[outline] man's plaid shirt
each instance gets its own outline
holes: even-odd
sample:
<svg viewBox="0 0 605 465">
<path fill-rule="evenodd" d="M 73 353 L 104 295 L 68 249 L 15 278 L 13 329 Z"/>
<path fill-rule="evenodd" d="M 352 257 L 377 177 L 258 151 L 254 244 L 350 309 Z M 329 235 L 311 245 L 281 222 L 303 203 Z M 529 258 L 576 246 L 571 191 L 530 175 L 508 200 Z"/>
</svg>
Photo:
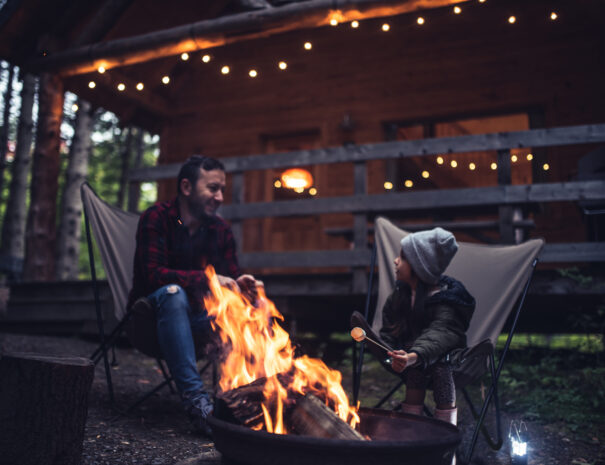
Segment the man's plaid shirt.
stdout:
<svg viewBox="0 0 605 465">
<path fill-rule="evenodd" d="M 236 255 L 236 244 L 229 225 L 220 217 L 210 217 L 194 235 L 190 235 L 180 218 L 177 199 L 168 202 L 158 203 L 151 207 L 142 214 L 137 228 L 133 284 L 129 297 L 129 308 L 137 298 L 148 296 L 162 286 L 176 284 L 182 287 L 187 293 L 193 311 L 199 311 L 203 308 L 202 297 L 208 290 L 207 279 L 204 272 L 205 265 L 213 265 L 217 273 L 235 279 L 241 274 Z"/>
</svg>

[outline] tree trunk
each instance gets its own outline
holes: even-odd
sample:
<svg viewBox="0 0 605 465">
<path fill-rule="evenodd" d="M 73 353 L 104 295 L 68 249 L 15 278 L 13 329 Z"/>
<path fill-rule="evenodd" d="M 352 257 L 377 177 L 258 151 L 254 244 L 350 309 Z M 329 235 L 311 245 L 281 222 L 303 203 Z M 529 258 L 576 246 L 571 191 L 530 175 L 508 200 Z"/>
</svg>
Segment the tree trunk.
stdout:
<svg viewBox="0 0 605 465">
<path fill-rule="evenodd" d="M 15 155 L 12 165 L 12 177 L 9 196 L 2 228 L 2 241 L 0 251 L 0 255 L 12 263 L 11 269 L 13 274 L 21 274 L 23 267 L 23 262 L 25 246 L 26 204 L 28 173 L 31 157 L 31 147 L 33 136 L 33 121 L 32 116 L 36 78 L 30 74 L 25 74 L 23 78 L 23 85 L 21 93 L 21 106 L 17 132 L 17 137 Z"/>
<path fill-rule="evenodd" d="M 132 143 L 133 127 L 128 127 L 125 139 L 120 156 L 122 161 L 119 188 L 117 202 L 117 207 L 123 210 L 128 184 L 128 177 L 130 162 L 132 151 Z"/>
<path fill-rule="evenodd" d="M 128 186 L 129 190 L 128 197 L 128 212 L 138 212 L 138 207 L 140 196 L 140 183 L 136 182 L 130 182 Z M 136 135 L 135 141 L 136 153 L 133 169 L 137 169 L 142 166 L 145 146 L 144 143 L 144 133 L 143 129 L 139 128 Z"/>
<path fill-rule="evenodd" d="M 0 135 L 0 202 L 4 184 L 4 173 L 6 166 L 6 160 L 10 123 L 10 113 L 12 96 L 14 72 L 15 67 L 9 64 L 8 67 L 8 78 L 6 90 L 4 96 L 4 106 L 2 128 Z"/>
<path fill-rule="evenodd" d="M 35 465 L 75 465 L 80 464 L 88 404 L 88 396 L 94 376 L 94 364 L 88 359 L 76 357 L 56 357 L 38 354 L 15 353 L 11 354 L 0 354 L 0 435 L 0 462 L 4 464 Z"/>
<path fill-rule="evenodd" d="M 80 187 L 86 178 L 91 144 L 92 119 L 91 114 L 91 105 L 82 99 L 78 103 L 79 108 L 76 118 L 74 135 L 70 151 L 62 199 L 60 225 L 57 240 L 56 280 L 74 280 L 78 278 L 79 263 L 78 262 L 80 247 L 82 203 L 80 193 Z"/>
<path fill-rule="evenodd" d="M 30 206 L 28 214 L 26 233 L 26 253 L 24 267 L 24 278 L 33 281 L 49 281 L 55 278 L 54 269 L 56 226 L 56 205 L 60 159 L 60 129 L 64 96 L 62 80 L 56 75 L 45 73 L 40 76 L 39 95 L 39 106 L 38 125 L 36 135 L 36 145 L 33 157 Z"/>
</svg>

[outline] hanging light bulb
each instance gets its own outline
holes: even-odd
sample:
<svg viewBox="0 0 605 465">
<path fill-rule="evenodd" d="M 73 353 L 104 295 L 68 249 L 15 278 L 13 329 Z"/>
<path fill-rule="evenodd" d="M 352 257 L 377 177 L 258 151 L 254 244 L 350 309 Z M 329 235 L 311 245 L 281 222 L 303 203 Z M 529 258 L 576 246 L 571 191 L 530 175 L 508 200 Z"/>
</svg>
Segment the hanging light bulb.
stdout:
<svg viewBox="0 0 605 465">
<path fill-rule="evenodd" d="M 308 190 L 310 191 L 308 191 L 311 196 L 313 196 L 317 195 L 317 191 L 318 192 L 316 188 L 314 187 L 313 187 Z"/>
<path fill-rule="evenodd" d="M 417 20 L 417 24 L 422 25 L 425 23 L 425 19 L 422 17 L 418 17 Z"/>
<path fill-rule="evenodd" d="M 105 73 L 106 69 L 104 66 L 99 66 L 97 70 L 99 74 L 100 73 L 101 74 Z"/>
<path fill-rule="evenodd" d="M 310 42 L 305 42 L 304 45 L 304 49 L 307 50 L 311 50 L 312 48 L 312 43 Z"/>
<path fill-rule="evenodd" d="M 224 75 L 229 74 L 230 70 L 229 66 L 226 66 L 226 65 L 221 68 L 221 73 Z"/>
<path fill-rule="evenodd" d="M 334 18 L 332 18 L 329 23 L 332 26 L 337 26 L 338 24 L 338 20 Z"/>
<path fill-rule="evenodd" d="M 390 29 L 390 25 L 388 23 L 384 23 L 381 28 L 383 30 L 381 31 L 388 32 Z"/>
<path fill-rule="evenodd" d="M 162 77 L 162 83 L 166 85 L 167 83 L 168 85 L 170 81 L 170 77 L 166 75 Z"/>
<path fill-rule="evenodd" d="M 452 160 L 450 163 L 450 164 L 452 168 L 456 168 L 457 166 L 458 165 L 456 160 Z"/>
<path fill-rule="evenodd" d="M 508 21 L 510 24 L 514 24 L 516 21 L 516 17 L 511 15 L 508 19 Z"/>
<path fill-rule="evenodd" d="M 469 170 L 473 171 L 474 169 L 475 171 L 476 167 L 475 163 L 471 163 L 473 162 L 469 163 Z"/>
<path fill-rule="evenodd" d="M 144 88 L 144 84 L 142 82 L 138 82 L 140 83 L 137 83 L 136 88 L 138 91 L 142 91 Z"/>
<path fill-rule="evenodd" d="M 258 76 L 258 72 L 255 69 L 251 69 L 248 74 L 252 78 L 254 78 Z"/>
<path fill-rule="evenodd" d="M 554 20 L 558 19 L 558 15 L 557 13 L 553 11 L 550 15 L 550 19 L 554 21 Z"/>
<path fill-rule="evenodd" d="M 281 181 L 284 187 L 292 189 L 303 189 L 307 188 L 313 184 L 313 178 L 310 172 L 304 169 L 298 168 L 292 168 L 283 172 L 281 176 Z"/>
<path fill-rule="evenodd" d="M 443 157 L 439 156 L 438 156 L 436 160 L 439 165 L 440 165 L 444 164 L 444 160 Z"/>
<path fill-rule="evenodd" d="M 533 159 L 533 155 L 532 153 L 528 153 L 526 157 L 528 161 L 531 161 Z"/>
<path fill-rule="evenodd" d="M 205 63 L 209 63 L 211 59 L 211 56 L 207 54 L 206 54 L 202 56 L 202 61 Z"/>
<path fill-rule="evenodd" d="M 408 179 L 409 180 L 405 180 L 404 184 L 406 188 L 410 188 L 413 187 L 413 181 Z"/>
<path fill-rule="evenodd" d="M 96 87 L 96 85 L 95 81 L 91 81 L 88 83 L 88 87 L 92 89 Z"/>
<path fill-rule="evenodd" d="M 385 182 L 384 183 L 384 189 L 387 190 L 392 190 L 393 188 L 393 183 L 387 181 Z"/>
<path fill-rule="evenodd" d="M 492 162 L 490 166 L 491 170 L 496 170 L 497 168 L 497 163 L 493 162 Z"/>
<path fill-rule="evenodd" d="M 513 155 L 515 154 L 511 155 L 511 161 L 514 163 L 518 161 L 518 159 L 517 155 Z"/>
<path fill-rule="evenodd" d="M 358 28 L 359 26 L 359 22 L 356 20 L 355 20 L 351 22 L 351 27 L 354 28 Z"/>
<path fill-rule="evenodd" d="M 550 168 L 549 164 L 548 163 L 544 163 L 543 165 L 543 169 L 544 171 L 548 171 Z"/>
<path fill-rule="evenodd" d="M 72 106 L 72 110 L 75 114 L 78 111 L 79 107 L 75 102 Z"/>
<path fill-rule="evenodd" d="M 426 179 L 429 178 L 430 175 L 428 171 L 424 170 L 426 171 L 422 171 L 421 176 L 422 174 L 422 177 Z"/>
<path fill-rule="evenodd" d="M 281 188 L 282 186 L 282 184 L 280 180 L 276 180 L 274 183 L 274 187 L 277 188 Z"/>
<path fill-rule="evenodd" d="M 461 9 L 459 6 L 455 6 L 453 9 L 454 14 L 460 14 L 462 10 Z"/>
<path fill-rule="evenodd" d="M 118 91 L 122 92 L 123 91 L 124 91 L 126 87 L 124 83 L 119 83 L 117 86 Z"/>
<path fill-rule="evenodd" d="M 183 61 L 187 61 L 189 58 L 189 54 L 186 52 L 185 52 L 181 54 L 181 60 Z"/>
<path fill-rule="evenodd" d="M 288 66 L 286 62 L 284 61 L 280 61 L 278 64 L 279 69 L 282 70 L 286 70 Z"/>
</svg>

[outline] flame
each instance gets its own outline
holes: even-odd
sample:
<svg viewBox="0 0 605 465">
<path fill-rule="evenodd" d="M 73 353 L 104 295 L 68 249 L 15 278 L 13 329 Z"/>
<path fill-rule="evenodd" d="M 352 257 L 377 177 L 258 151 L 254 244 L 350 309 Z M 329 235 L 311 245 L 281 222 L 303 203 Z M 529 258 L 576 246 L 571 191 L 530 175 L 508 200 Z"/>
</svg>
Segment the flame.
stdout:
<svg viewBox="0 0 605 465">
<path fill-rule="evenodd" d="M 247 298 L 237 291 L 221 286 L 213 267 L 208 266 L 205 271 L 208 280 L 210 292 L 204 299 L 205 308 L 212 319 L 213 330 L 219 335 L 225 352 L 219 363 L 220 378 L 219 389 L 225 392 L 250 383 L 260 378 L 267 378 L 263 391 L 264 400 L 262 407 L 264 426 L 267 431 L 279 434 L 287 434 L 283 416 L 285 407 L 293 395 L 312 393 L 326 402 L 342 420 L 354 427 L 359 421 L 356 408 L 350 405 L 341 383 L 342 377 L 341 373 L 326 366 L 323 361 L 305 356 L 297 358 L 288 334 L 279 324 L 283 317 L 271 300 L 267 298 L 262 288 L 258 288 L 258 296 L 253 305 Z"/>
</svg>

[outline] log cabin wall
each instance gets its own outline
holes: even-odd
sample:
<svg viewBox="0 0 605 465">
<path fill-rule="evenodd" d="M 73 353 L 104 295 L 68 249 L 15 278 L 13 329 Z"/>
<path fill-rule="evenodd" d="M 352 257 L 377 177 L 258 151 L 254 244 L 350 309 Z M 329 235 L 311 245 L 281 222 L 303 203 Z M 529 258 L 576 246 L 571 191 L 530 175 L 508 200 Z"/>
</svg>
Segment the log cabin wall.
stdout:
<svg viewBox="0 0 605 465">
<path fill-rule="evenodd" d="M 476 130 L 487 132 L 605 122 L 603 85 L 604 63 L 603 1 L 557 2 L 491 1 L 484 4 L 469 1 L 458 16 L 449 8 L 423 11 L 424 25 L 417 25 L 417 15 L 406 15 L 380 20 L 363 21 L 356 30 L 348 24 L 311 30 L 298 31 L 210 50 L 213 59 L 207 64 L 201 63 L 201 53 L 192 56 L 170 94 L 177 115 L 162 128 L 160 163 L 178 163 L 194 153 L 225 157 L 384 141 L 392 124 L 400 127 L 512 115 L 502 127 Z M 268 251 L 346 248 L 350 245 L 343 237 L 330 237 L 323 233 L 328 227 L 353 225 L 352 214 L 311 217 L 245 220 L 243 251 Z M 574 178 L 579 157 L 591 147 L 557 147 L 536 151 L 531 171 L 513 172 L 513 182 L 566 181 Z M 537 219 L 538 233 L 553 241 L 581 241 L 585 239 L 579 210 L 572 204 L 548 205 L 547 223 Z M 353 195 L 353 165 L 347 163 L 310 167 L 319 196 Z M 246 172 L 245 202 L 270 201 L 281 195 L 272 183 L 280 172 Z M 368 163 L 368 193 L 384 192 L 384 181 L 392 174 L 393 167 L 382 161 Z M 468 172 L 463 176 L 442 172 L 441 187 L 473 184 Z M 174 181 L 160 182 L 159 198 L 164 199 L 174 196 Z M 286 71 L 278 70 L 277 63 L 283 59 L 289 64 Z M 231 73 L 222 76 L 220 68 L 228 64 Z M 348 116 L 354 123 L 351 129 L 342 124 Z M 259 77 L 249 78 L 248 70 L 256 69 Z M 314 46 L 309 52 L 302 47 L 307 40 Z M 558 12 L 558 20 L 549 19 L 552 9 Z M 515 25 L 506 21 L 513 13 L 517 18 Z M 391 27 L 387 33 L 380 29 L 385 21 Z M 551 164 L 548 172 L 540 169 L 544 162 Z"/>
</svg>

